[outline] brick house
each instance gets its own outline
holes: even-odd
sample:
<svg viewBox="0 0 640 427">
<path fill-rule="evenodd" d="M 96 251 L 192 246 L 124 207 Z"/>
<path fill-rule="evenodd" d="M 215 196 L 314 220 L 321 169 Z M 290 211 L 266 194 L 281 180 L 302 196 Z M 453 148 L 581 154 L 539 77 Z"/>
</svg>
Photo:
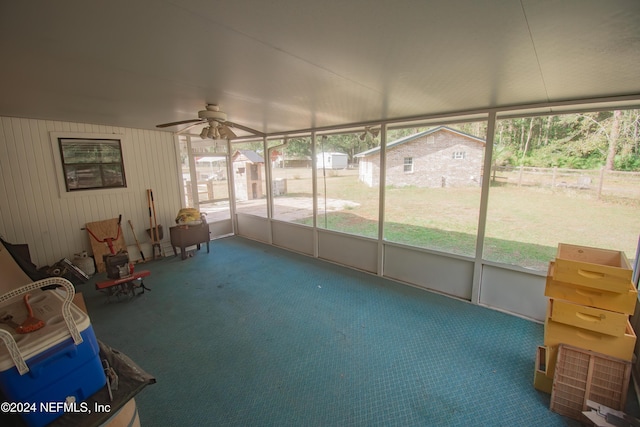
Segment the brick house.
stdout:
<svg viewBox="0 0 640 427">
<path fill-rule="evenodd" d="M 485 140 L 445 126 L 440 126 L 429 130 L 395 140 L 387 144 L 386 157 L 386 185 L 400 187 L 408 186 L 423 187 L 446 187 L 479 186 L 481 181 Z M 380 167 L 380 146 L 355 155 L 359 160 L 359 179 L 371 187 L 379 185 Z"/>
</svg>

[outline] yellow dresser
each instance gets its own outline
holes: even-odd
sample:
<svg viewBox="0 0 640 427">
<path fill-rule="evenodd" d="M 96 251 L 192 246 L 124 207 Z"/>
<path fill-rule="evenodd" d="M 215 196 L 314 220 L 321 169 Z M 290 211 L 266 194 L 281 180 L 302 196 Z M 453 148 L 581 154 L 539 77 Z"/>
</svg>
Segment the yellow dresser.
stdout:
<svg viewBox="0 0 640 427">
<path fill-rule="evenodd" d="M 632 270 L 624 253 L 620 252 L 573 245 L 559 244 L 556 259 L 550 263 L 546 281 L 545 294 L 549 299 L 544 329 L 544 347 L 538 349 L 534 379 L 534 388 L 549 393 L 553 380 L 559 344 L 565 344 L 628 361 L 632 361 L 636 340 L 636 336 L 629 321 L 629 315 L 633 314 L 638 296 L 632 281 Z"/>
<path fill-rule="evenodd" d="M 629 316 L 623 313 L 587 306 L 576 304 L 572 302 L 562 300 L 550 299 L 548 303 L 549 307 L 548 319 L 556 323 L 560 323 L 608 335 L 620 337 L 625 335 L 625 330 L 627 326 Z"/>
<path fill-rule="evenodd" d="M 633 315 L 638 295 L 637 291 L 630 280 L 625 291 L 620 293 L 586 287 L 570 283 L 560 281 L 555 279 L 555 263 L 551 262 L 548 270 L 545 291 L 545 296 L 553 299 L 570 301 L 581 305 L 619 312 L 629 315 Z"/>
<path fill-rule="evenodd" d="M 632 280 L 633 272 L 628 260 L 623 252 L 566 244 L 559 244 L 556 259 L 556 269 L 554 278 L 559 281 L 590 288 L 619 293 L 626 292 Z"/>
<path fill-rule="evenodd" d="M 628 361 L 632 360 L 636 340 L 636 336 L 630 323 L 627 321 L 625 332 L 622 336 L 614 336 L 576 327 L 562 323 L 555 322 L 547 318 L 545 323 L 544 342 L 547 353 L 546 375 L 552 379 L 554 374 L 558 347 L 559 344 L 565 344 L 607 355 Z"/>
</svg>

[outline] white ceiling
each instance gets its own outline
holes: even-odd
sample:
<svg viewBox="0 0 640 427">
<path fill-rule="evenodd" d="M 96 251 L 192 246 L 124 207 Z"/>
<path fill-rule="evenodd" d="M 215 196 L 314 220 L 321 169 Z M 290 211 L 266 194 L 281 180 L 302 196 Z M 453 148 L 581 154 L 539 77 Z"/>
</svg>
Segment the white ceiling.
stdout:
<svg viewBox="0 0 640 427">
<path fill-rule="evenodd" d="M 434 0 L 240 0 L 230 1 L 194 0 L 38 0 L 20 1 L 0 0 L 0 115 L 92 123 L 149 129 L 160 123 L 195 118 L 206 103 L 219 103 L 231 121 L 269 133 L 493 107 L 625 95 L 640 96 L 640 0 Z"/>
</svg>

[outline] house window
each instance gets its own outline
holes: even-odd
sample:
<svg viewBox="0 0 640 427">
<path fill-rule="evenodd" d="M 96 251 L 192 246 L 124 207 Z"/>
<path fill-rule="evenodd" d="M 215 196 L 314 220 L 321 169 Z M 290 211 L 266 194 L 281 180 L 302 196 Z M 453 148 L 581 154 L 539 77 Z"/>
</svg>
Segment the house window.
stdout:
<svg viewBox="0 0 640 427">
<path fill-rule="evenodd" d="M 126 182 L 121 143 L 120 139 L 63 138 L 58 138 L 58 142 L 65 184 L 67 192 L 112 188 L 126 188 Z"/>
<path fill-rule="evenodd" d="M 404 160 L 404 172 L 407 173 L 412 173 L 413 171 L 413 158 L 411 157 L 405 157 Z"/>
<path fill-rule="evenodd" d="M 453 159 L 463 159 L 466 157 L 466 153 L 463 151 L 456 151 L 458 152 L 453 152 Z"/>
</svg>

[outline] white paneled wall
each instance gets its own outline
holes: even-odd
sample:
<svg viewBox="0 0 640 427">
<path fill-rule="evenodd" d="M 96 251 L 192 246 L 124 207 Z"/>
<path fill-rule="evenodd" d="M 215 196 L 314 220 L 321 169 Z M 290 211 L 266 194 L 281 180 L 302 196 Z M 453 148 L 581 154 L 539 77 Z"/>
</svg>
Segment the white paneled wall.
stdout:
<svg viewBox="0 0 640 427">
<path fill-rule="evenodd" d="M 177 168 L 175 140 L 171 133 L 164 132 L 86 124 L 28 119 L 0 117 L 0 236 L 12 243 L 28 243 L 33 263 L 39 266 L 50 265 L 65 257 L 71 259 L 74 253 L 90 249 L 89 235 L 81 229 L 85 223 L 118 217 L 122 213 L 122 228 L 127 244 L 132 245 L 136 243 L 127 221 L 131 219 L 139 241 L 145 246 L 145 253 L 151 254 L 148 235 L 145 230 L 149 227 L 146 188 L 153 188 L 158 221 L 165 229 L 164 240 L 168 240 L 168 227 L 175 224 L 174 219 L 180 207 L 179 181 Z M 75 194 L 71 197 L 60 197 L 58 188 L 56 170 L 49 132 L 116 134 L 124 135 L 123 145 L 124 161 L 126 168 L 127 190 L 115 192 L 106 190 L 88 192 L 84 195 Z"/>
</svg>

